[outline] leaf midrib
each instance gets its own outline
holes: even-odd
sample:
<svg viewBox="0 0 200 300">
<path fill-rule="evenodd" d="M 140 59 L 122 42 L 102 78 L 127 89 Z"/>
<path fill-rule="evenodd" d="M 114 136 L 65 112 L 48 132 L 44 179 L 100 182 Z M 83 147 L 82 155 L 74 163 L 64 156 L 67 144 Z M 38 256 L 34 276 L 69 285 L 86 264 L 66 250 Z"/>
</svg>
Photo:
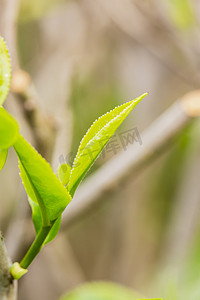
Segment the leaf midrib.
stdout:
<svg viewBox="0 0 200 300">
<path fill-rule="evenodd" d="M 83 150 L 83 152 L 88 145 L 90 143 L 95 139 L 97 135 L 101 132 L 107 127 L 111 124 L 118 118 L 120 117 L 122 113 L 126 112 L 130 107 L 131 106 L 132 106 L 135 101 L 134 101 L 132 102 L 131 102 L 129 106 L 128 106 L 123 110 L 122 110 L 120 114 L 115 117 L 101 128 L 102 129 L 98 131 L 94 136 L 86 145 Z M 75 164 L 81 155 L 81 153 L 79 153 L 79 154 L 75 159 L 73 164 Z M 73 167 L 70 175 L 69 184 L 70 186 L 70 181 L 72 177 L 74 168 Z M 71 186 L 70 191 L 73 190 L 74 185 L 75 187 L 75 182 L 72 187 Z M 87 171 L 87 170 L 81 174 L 82 175 L 84 175 Z M 94 160 L 95 161 L 98 156 L 98 153 Z M 107 143 L 101 148 L 103 149 L 104 147 Z M 111 137 L 110 137 L 107 142 L 108 142 Z"/>
</svg>

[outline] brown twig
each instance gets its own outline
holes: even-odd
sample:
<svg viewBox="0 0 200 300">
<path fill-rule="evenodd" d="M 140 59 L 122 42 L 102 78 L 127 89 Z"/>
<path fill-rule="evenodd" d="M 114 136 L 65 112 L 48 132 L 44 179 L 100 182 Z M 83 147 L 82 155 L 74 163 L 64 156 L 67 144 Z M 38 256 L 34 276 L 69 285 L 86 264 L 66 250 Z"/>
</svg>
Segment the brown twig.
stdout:
<svg viewBox="0 0 200 300">
<path fill-rule="evenodd" d="M 28 125 L 31 129 L 33 136 L 35 146 L 42 155 L 50 161 L 52 156 L 52 151 L 55 140 L 56 132 L 56 123 L 52 116 L 50 116 L 43 112 L 39 106 L 40 100 L 30 76 L 28 73 L 20 69 L 13 71 L 11 86 L 11 90 L 14 94 L 17 101 L 18 99 L 18 104 L 21 108 Z"/>
<path fill-rule="evenodd" d="M 17 51 L 17 30 L 16 26 L 18 14 L 19 4 L 20 0 L 1 0 L 0 5 L 0 33 L 5 39 L 9 49 L 11 57 L 12 63 L 12 72 L 13 70 L 12 78 L 11 89 L 15 96 L 15 98 L 19 100 L 17 104 L 19 108 L 23 113 L 26 120 L 26 126 L 30 127 L 33 134 L 33 142 L 36 147 L 45 157 L 50 158 L 52 153 L 51 153 L 50 149 L 53 149 L 54 139 L 55 141 L 56 126 L 54 120 L 43 112 L 39 106 L 40 101 L 38 100 L 38 96 L 36 90 L 30 77 L 28 73 L 20 69 L 20 64 Z"/>
<path fill-rule="evenodd" d="M 12 64 L 13 70 L 17 69 L 19 68 L 19 64 L 16 47 L 15 48 L 16 42 L 16 22 L 18 14 L 18 9 L 20 0 L 1 0 L 0 3 L 0 34 L 4 37 L 9 48 L 12 60 Z"/>
<path fill-rule="evenodd" d="M 15 300 L 17 295 L 17 283 L 11 277 L 9 270 L 10 265 L 10 261 L 7 255 L 3 237 L 2 236 L 0 232 L 0 300 Z"/>
<path fill-rule="evenodd" d="M 190 61 L 190 76 L 187 75 L 185 71 L 185 64 L 183 69 L 177 66 L 174 66 L 166 53 L 164 48 L 160 48 L 161 46 L 157 44 L 158 39 L 157 35 L 155 40 L 150 38 L 149 30 L 152 30 L 152 32 L 155 32 L 155 27 L 152 28 L 151 23 L 146 20 L 148 19 L 137 12 L 132 2 L 128 0 L 118 1 L 113 0 L 107 1 L 98 0 L 97 2 L 104 12 L 117 28 L 124 34 L 135 42 L 142 46 L 143 49 L 145 49 L 172 73 L 178 77 L 181 81 L 186 83 L 189 86 L 194 89 L 199 88 L 199 75 L 196 71 L 194 72 L 193 64 L 191 64 L 191 58 Z M 137 17 L 137 23 L 135 20 Z M 143 26 L 140 25 L 142 22 Z M 161 34 L 163 35 L 164 30 Z M 184 51 L 184 55 L 186 54 Z"/>
</svg>

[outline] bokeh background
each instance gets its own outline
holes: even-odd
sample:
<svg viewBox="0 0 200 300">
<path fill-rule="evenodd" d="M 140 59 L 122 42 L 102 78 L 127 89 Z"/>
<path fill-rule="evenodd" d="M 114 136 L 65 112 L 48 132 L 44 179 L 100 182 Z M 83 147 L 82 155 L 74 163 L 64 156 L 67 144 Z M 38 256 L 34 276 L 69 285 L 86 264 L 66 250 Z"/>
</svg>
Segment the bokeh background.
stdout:
<svg viewBox="0 0 200 300">
<path fill-rule="evenodd" d="M 198 89 L 200 84 L 200 2 L 196 0 L 37 0 L 6 0 L 12 5 L 6 10 L 5 0 L 0 0 L 0 30 L 8 43 L 13 61 L 13 91 L 16 92 L 17 79 L 29 84 L 32 101 L 25 101 L 26 96 L 20 97 L 10 93 L 6 103 L 7 109 L 15 115 L 19 122 L 23 133 L 51 163 L 55 171 L 63 160 L 70 163 L 76 152 L 79 143 L 88 128 L 97 117 L 118 105 L 134 98 L 147 91 L 149 95 L 138 106 L 118 130 L 118 134 L 136 127 L 141 137 L 144 130 L 175 101 L 191 90 Z M 75 221 L 69 228 L 63 228 L 55 240 L 45 247 L 31 266 L 28 274 L 19 282 L 19 300 L 45 299 L 52 300 L 57 299 L 65 292 L 86 281 L 99 280 L 109 280 L 128 286 L 147 296 L 165 296 L 171 299 L 199 299 L 200 267 L 200 183 L 200 161 L 199 120 L 183 129 L 174 141 L 136 176 L 129 175 L 129 179 L 119 185 L 110 193 L 103 195 L 103 204 L 88 212 L 85 217 Z M 19 260 L 32 239 L 34 230 L 31 221 L 31 214 L 21 182 L 14 152 L 10 151 L 7 163 L 0 175 L 0 227 L 5 236 L 8 252 L 13 260 Z M 111 146 L 104 156 L 99 158 L 89 173 L 89 177 L 116 154 Z M 32 111 L 37 122 L 32 119 Z M 19 73 L 19 65 L 23 72 Z M 124 151 L 122 147 L 116 151 Z"/>
</svg>

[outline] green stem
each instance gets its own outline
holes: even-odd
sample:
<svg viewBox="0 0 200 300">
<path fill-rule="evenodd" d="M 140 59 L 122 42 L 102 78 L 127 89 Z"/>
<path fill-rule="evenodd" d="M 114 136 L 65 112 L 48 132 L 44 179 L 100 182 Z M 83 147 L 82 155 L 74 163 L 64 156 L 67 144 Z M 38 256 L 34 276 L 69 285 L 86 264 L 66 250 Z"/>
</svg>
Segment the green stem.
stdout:
<svg viewBox="0 0 200 300">
<path fill-rule="evenodd" d="M 39 253 L 43 243 L 45 240 L 48 234 L 52 227 L 53 226 L 49 226 L 47 227 L 42 227 L 32 244 L 28 251 L 20 263 L 20 266 L 25 269 L 29 268 L 28 267 L 34 259 L 38 253 Z"/>
</svg>

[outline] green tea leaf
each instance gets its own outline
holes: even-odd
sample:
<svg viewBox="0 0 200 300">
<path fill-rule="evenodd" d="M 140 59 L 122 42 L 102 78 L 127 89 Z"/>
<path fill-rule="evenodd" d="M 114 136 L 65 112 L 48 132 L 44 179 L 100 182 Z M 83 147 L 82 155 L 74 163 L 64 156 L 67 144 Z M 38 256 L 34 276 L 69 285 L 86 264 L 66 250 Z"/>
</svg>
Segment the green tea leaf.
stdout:
<svg viewBox="0 0 200 300">
<path fill-rule="evenodd" d="M 0 149 L 7 149 L 13 145 L 16 141 L 19 135 L 19 128 L 18 124 L 14 118 L 8 113 L 6 111 L 3 107 L 0 107 Z"/>
<path fill-rule="evenodd" d="M 0 35 L 0 107 L 4 102 L 5 100 L 9 90 L 10 85 L 11 73 L 11 66 L 10 59 L 7 47 L 2 37 Z"/>
<path fill-rule="evenodd" d="M 39 205 L 41 211 L 43 226 L 48 226 L 59 217 L 71 200 L 71 197 L 65 188 L 53 172 L 51 166 L 47 162 L 26 140 L 20 135 L 17 141 L 14 145 L 14 148 L 18 156 L 20 162 L 19 166 L 21 171 L 21 175 L 23 183 L 28 195 L 35 203 Z"/>
<path fill-rule="evenodd" d="M 57 235 L 60 229 L 61 223 L 61 216 L 62 218 L 61 214 L 54 223 L 51 229 L 44 242 L 44 246 L 45 245 L 53 240 Z"/>
<path fill-rule="evenodd" d="M 0 169 L 1 171 L 4 166 L 7 158 L 8 150 L 6 149 L 0 149 Z"/>
<path fill-rule="evenodd" d="M 70 179 L 67 188 L 71 195 L 73 196 L 74 193 L 81 180 L 92 165 L 104 147 L 120 125 L 137 104 L 148 94 L 146 93 L 135 99 L 129 102 L 123 104 L 119 106 L 97 119 L 92 125 L 89 129 L 86 134 L 83 138 L 81 142 L 76 156 L 74 160 L 73 167 L 71 171 Z"/>
<path fill-rule="evenodd" d="M 42 217 L 39 205 L 37 204 L 29 198 L 28 199 L 29 203 L 32 209 L 32 218 L 36 233 L 36 237 L 42 227 Z M 52 227 L 47 237 L 44 242 L 44 245 L 48 243 L 53 240 L 58 233 L 59 229 L 60 229 L 61 221 L 61 215 L 55 222 Z"/>
<path fill-rule="evenodd" d="M 79 287 L 60 298 L 60 300 L 145 300 L 145 298 L 138 297 L 140 296 L 132 290 L 122 286 L 113 283 L 107 282 L 94 282 L 92 283 L 87 283 Z M 148 299 L 151 300 L 162 300 L 159 298 L 155 298 L 153 299 Z"/>
<path fill-rule="evenodd" d="M 65 163 L 64 163 L 60 165 L 57 171 L 57 175 L 59 179 L 62 183 L 63 185 L 67 185 L 69 181 L 71 170 L 71 166 L 69 164 Z"/>
</svg>

